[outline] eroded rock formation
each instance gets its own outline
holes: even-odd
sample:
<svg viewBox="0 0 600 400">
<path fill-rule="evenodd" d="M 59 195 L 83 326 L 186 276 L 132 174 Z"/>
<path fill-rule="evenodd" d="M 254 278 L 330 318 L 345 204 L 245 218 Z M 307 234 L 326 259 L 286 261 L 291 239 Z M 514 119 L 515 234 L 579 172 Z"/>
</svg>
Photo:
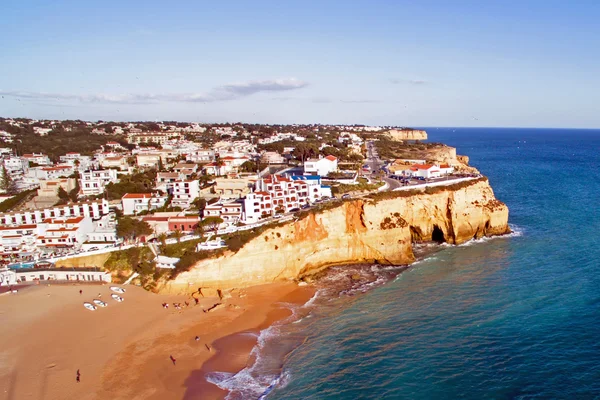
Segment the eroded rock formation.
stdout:
<svg viewBox="0 0 600 400">
<path fill-rule="evenodd" d="M 435 240 L 458 244 L 474 238 L 508 233 L 508 208 L 494 197 L 493 192 L 486 179 L 465 184 L 461 189 L 442 190 L 432 194 L 422 193 L 385 200 L 359 199 L 343 203 L 338 207 L 315 214 L 311 214 L 297 221 L 270 229 L 250 241 L 236 253 L 229 252 L 219 258 L 203 260 L 162 287 L 161 292 L 186 292 L 190 287 L 221 288 L 238 288 L 281 280 L 294 279 L 316 272 L 328 266 L 350 263 L 408 264 L 414 261 L 412 242 Z"/>
</svg>

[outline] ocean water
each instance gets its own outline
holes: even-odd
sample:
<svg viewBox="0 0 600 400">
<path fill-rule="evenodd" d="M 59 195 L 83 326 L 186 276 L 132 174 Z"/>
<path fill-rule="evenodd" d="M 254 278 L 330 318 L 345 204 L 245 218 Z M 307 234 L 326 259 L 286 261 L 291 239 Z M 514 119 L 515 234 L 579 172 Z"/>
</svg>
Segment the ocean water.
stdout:
<svg viewBox="0 0 600 400">
<path fill-rule="evenodd" d="M 214 382 L 233 390 L 229 398 L 308 399 L 370 399 L 393 398 L 420 399 L 583 399 L 600 397 L 600 131 L 528 129 L 428 129 L 430 141 L 440 141 L 456 147 L 459 153 L 468 155 L 473 165 L 489 178 L 497 197 L 510 207 L 510 223 L 514 233 L 505 237 L 478 240 L 459 246 L 423 248 L 424 258 L 408 269 L 376 266 L 349 266 L 332 268 L 321 282 L 316 296 L 309 304 L 295 310 L 295 319 L 262 333 L 261 344 L 255 351 L 258 363 L 239 373 Z M 357 272 L 366 279 L 348 287 L 348 275 Z"/>
</svg>

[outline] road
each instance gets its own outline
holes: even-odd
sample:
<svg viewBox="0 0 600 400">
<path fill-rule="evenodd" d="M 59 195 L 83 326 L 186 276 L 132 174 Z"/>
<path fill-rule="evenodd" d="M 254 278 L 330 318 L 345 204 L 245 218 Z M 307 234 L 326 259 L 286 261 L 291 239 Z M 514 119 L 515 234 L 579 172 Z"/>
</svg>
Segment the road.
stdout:
<svg viewBox="0 0 600 400">
<path fill-rule="evenodd" d="M 366 164 L 370 166 L 371 172 L 370 177 L 375 178 L 378 174 L 380 169 L 384 164 L 382 160 L 379 157 L 377 150 L 372 141 L 367 141 L 367 160 Z M 387 190 L 391 191 L 403 186 L 400 181 L 386 177 L 383 177 L 382 180 L 388 184 Z"/>
</svg>

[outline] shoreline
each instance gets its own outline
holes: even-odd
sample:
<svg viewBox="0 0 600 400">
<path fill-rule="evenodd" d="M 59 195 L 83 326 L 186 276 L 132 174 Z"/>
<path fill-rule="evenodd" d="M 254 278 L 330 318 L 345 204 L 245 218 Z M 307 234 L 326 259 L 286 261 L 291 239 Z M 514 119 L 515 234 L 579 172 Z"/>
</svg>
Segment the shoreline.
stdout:
<svg viewBox="0 0 600 400">
<path fill-rule="evenodd" d="M 185 399 L 224 398 L 229 392 L 208 381 L 207 375 L 217 373 L 234 375 L 253 365 L 261 332 L 280 323 L 286 326 L 295 308 L 306 304 L 323 288 L 328 288 L 326 295 L 352 296 L 388 282 L 390 278 L 412 267 L 408 266 L 349 265 L 328 268 L 330 275 L 307 286 L 289 282 L 273 283 L 228 291 L 221 302 L 218 297 L 202 297 L 196 307 L 189 296 L 157 295 L 134 286 L 125 286 L 124 303 L 111 302 L 109 285 L 36 285 L 14 294 L 0 295 L 0 314 L 6 322 L 0 328 L 0 334 L 5 339 L 0 347 L 0 384 L 7 389 L 0 399 L 42 399 L 65 398 L 94 399 Z M 99 293 L 110 305 L 92 312 L 82 308 L 82 302 L 90 300 Z M 189 307 L 179 310 L 161 308 L 162 302 L 192 303 Z M 75 384 L 75 372 L 80 368 L 82 375 L 82 384 Z M 437 248 L 430 253 L 420 255 L 419 260 L 441 250 Z M 218 303 L 223 303 L 211 312 L 202 312 Z M 177 360 L 174 366 L 169 359 L 171 355 Z M 517 233 L 499 237 L 511 237 Z M 357 273 L 363 277 L 355 279 Z"/>
<path fill-rule="evenodd" d="M 206 382 L 204 375 L 210 370 L 238 372 L 251 362 L 251 353 L 261 330 L 290 315 L 289 303 L 303 305 L 313 296 L 315 289 L 284 281 L 225 293 L 222 301 L 217 297 L 201 297 L 197 307 L 189 296 L 156 295 L 134 286 L 125 286 L 124 301 L 119 303 L 111 299 L 109 285 L 36 285 L 14 294 L 0 295 L 0 315 L 4 319 L 0 331 L 3 340 L 0 346 L 0 386 L 5 389 L 0 395 L 0 400 L 77 398 L 82 400 L 105 399 L 181 399 L 224 398 L 228 392 Z M 108 303 L 108 307 L 90 311 L 85 309 L 82 303 L 99 297 Z M 191 305 L 180 310 L 162 308 L 161 303 L 182 303 L 186 301 Z M 76 383 L 76 370 L 81 370 L 81 383 Z M 203 312 L 217 303 L 223 304 L 209 312 Z M 205 382 L 201 392 L 196 389 L 199 382 Z M 175 366 L 168 357 L 172 355 L 176 360 Z"/>
</svg>

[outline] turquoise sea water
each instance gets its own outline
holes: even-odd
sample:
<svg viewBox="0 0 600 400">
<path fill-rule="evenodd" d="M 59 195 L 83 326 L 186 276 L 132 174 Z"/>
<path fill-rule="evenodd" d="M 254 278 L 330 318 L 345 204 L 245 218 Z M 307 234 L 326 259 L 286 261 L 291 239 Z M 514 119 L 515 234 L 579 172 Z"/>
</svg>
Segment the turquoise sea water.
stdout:
<svg viewBox="0 0 600 400">
<path fill-rule="evenodd" d="M 505 129 L 428 129 L 430 141 L 441 141 L 458 148 L 458 153 L 469 155 L 472 164 L 489 178 L 497 197 L 510 207 L 510 223 L 516 233 L 507 237 L 476 241 L 459 246 L 445 246 L 405 271 L 362 266 L 361 273 L 374 276 L 371 283 L 337 293 L 323 289 L 315 300 L 296 314 L 299 320 L 261 333 L 257 365 L 234 376 L 214 377 L 222 386 L 234 389 L 230 398 L 302 399 L 369 399 L 392 398 L 421 399 L 497 399 L 600 398 L 600 206 L 600 131 Z M 333 282 L 347 275 L 348 270 L 336 266 L 329 279 Z"/>
</svg>

